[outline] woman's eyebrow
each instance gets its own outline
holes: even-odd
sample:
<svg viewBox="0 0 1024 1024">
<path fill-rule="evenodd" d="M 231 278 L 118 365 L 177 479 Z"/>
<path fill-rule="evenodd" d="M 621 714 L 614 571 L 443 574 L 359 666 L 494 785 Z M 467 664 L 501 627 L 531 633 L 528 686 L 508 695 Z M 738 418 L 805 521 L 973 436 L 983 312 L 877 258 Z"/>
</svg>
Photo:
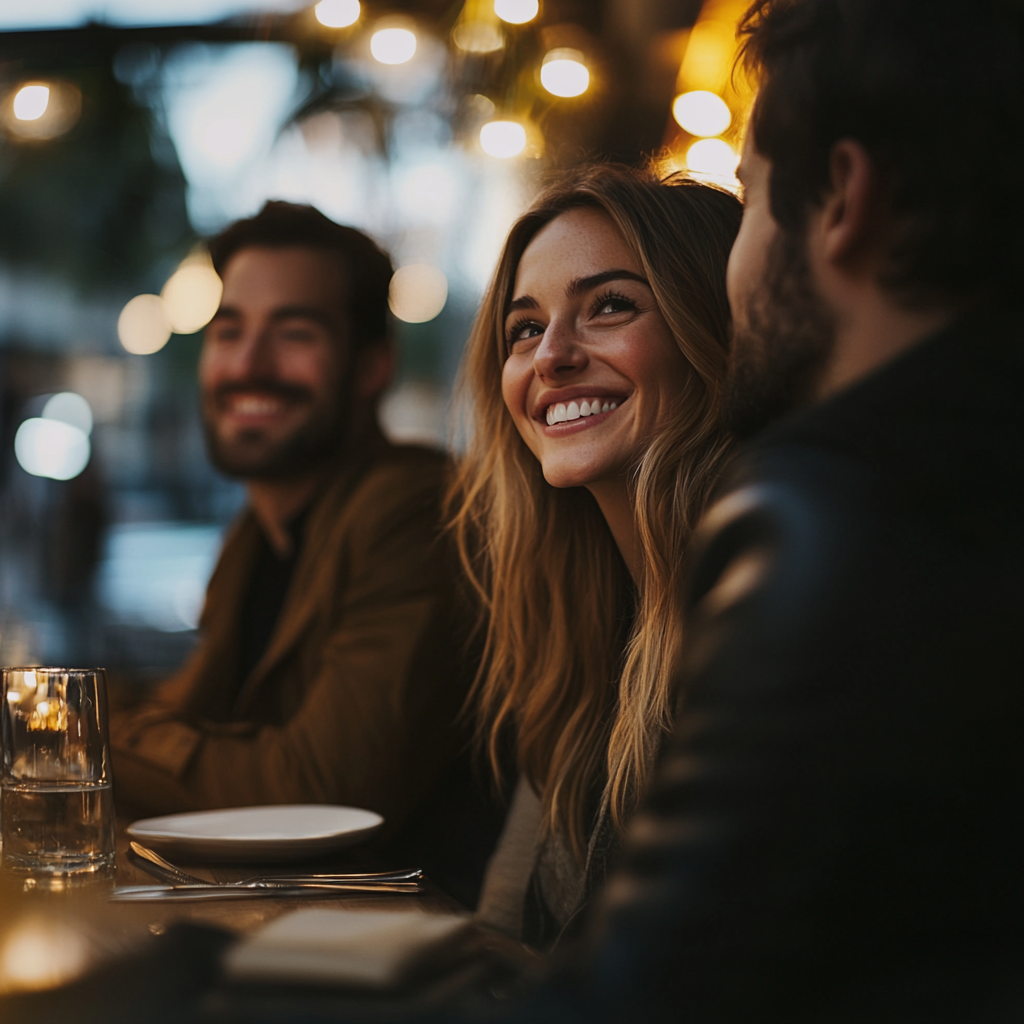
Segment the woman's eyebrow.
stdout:
<svg viewBox="0 0 1024 1024">
<path fill-rule="evenodd" d="M 649 287 L 648 281 L 641 275 L 625 269 L 613 269 L 586 277 L 573 280 L 566 288 L 566 295 L 571 298 L 613 280 L 629 279 L 639 282 Z"/>
<path fill-rule="evenodd" d="M 506 313 L 506 316 L 515 311 L 523 309 L 534 309 L 538 308 L 538 303 L 536 299 L 529 295 L 524 295 L 509 303 Z"/>
<path fill-rule="evenodd" d="M 571 281 L 566 288 L 566 295 L 571 298 L 613 280 L 619 280 L 623 279 L 634 280 L 649 287 L 648 281 L 641 275 L 625 269 L 613 269 Z M 530 295 L 524 295 L 508 303 L 506 316 L 518 310 L 538 308 L 538 301 Z"/>
</svg>

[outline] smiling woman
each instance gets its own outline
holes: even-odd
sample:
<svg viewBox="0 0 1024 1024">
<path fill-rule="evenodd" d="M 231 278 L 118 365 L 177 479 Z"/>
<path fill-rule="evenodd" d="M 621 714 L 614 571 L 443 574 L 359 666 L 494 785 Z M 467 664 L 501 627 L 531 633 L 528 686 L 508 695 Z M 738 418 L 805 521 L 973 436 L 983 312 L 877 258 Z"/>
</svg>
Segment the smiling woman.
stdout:
<svg viewBox="0 0 1024 1024">
<path fill-rule="evenodd" d="M 552 939 L 575 917 L 600 876 L 641 790 L 673 714 L 672 670 L 681 640 L 677 591 L 688 540 L 730 447 L 716 421 L 729 332 L 724 268 L 742 216 L 739 202 L 728 193 L 690 181 L 607 165 L 583 168 L 544 194 L 512 229 L 469 343 L 462 372 L 472 438 L 450 498 L 452 520 L 465 566 L 485 606 L 485 660 L 476 683 L 481 737 L 497 770 L 503 749 L 511 742 L 521 777 L 509 822 L 486 888 L 481 910 L 491 923 L 537 943 Z M 540 896 L 540 916 L 534 929 L 525 926 L 526 889 Z M 524 865 L 508 854 L 532 827 L 540 841 L 519 843 L 535 859 Z"/>
</svg>

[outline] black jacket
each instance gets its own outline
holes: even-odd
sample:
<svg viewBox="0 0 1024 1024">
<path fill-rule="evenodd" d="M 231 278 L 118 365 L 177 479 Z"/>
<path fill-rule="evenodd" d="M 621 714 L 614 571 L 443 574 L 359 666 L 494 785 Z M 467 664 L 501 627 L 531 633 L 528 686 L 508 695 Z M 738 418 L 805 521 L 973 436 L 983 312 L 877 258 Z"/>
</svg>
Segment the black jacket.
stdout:
<svg viewBox="0 0 1024 1024">
<path fill-rule="evenodd" d="M 562 1008 L 580 1007 L 579 1019 L 776 1022 L 990 1022 L 1024 1020 L 1024 341 L 1019 317 L 991 312 L 971 316 L 818 407 L 780 425 L 743 453 L 700 532 L 689 583 L 687 644 L 679 725 L 644 810 L 633 825 L 625 866 L 611 884 L 587 960 L 560 992 Z"/>
</svg>

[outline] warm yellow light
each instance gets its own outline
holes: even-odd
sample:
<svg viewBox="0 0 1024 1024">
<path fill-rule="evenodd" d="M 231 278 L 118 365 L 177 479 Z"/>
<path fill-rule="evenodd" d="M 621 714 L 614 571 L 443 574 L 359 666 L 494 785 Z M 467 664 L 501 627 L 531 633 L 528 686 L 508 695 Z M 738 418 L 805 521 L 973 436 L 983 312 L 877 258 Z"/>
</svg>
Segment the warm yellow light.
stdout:
<svg viewBox="0 0 1024 1024">
<path fill-rule="evenodd" d="M 70 129 L 77 121 L 81 111 L 81 94 L 78 88 L 70 83 L 55 80 L 47 83 L 38 81 L 26 82 L 16 89 L 9 92 L 0 105 L 0 123 L 11 135 L 22 139 L 47 140 L 57 137 Z"/>
<path fill-rule="evenodd" d="M 452 33 L 453 41 L 458 48 L 466 52 L 475 53 L 487 53 L 496 51 L 504 47 L 504 37 L 500 28 L 496 25 L 480 22 L 458 23 Z"/>
<path fill-rule="evenodd" d="M 690 172 L 715 178 L 730 179 L 734 177 L 739 160 L 738 154 L 729 144 L 720 139 L 705 138 L 693 143 L 688 149 L 686 155 L 686 165 Z"/>
<path fill-rule="evenodd" d="M 494 9 L 499 18 L 511 24 L 524 24 L 534 19 L 539 11 L 539 0 L 494 0 Z"/>
<path fill-rule="evenodd" d="M 525 128 L 519 122 L 504 120 L 495 120 L 483 125 L 480 132 L 480 140 L 481 146 L 486 153 L 494 157 L 505 159 L 519 155 L 526 148 L 527 138 Z"/>
<path fill-rule="evenodd" d="M 721 20 L 709 18 L 699 21 L 692 29 L 680 70 L 679 83 L 685 87 L 720 92 L 727 87 L 736 51 L 736 23 L 734 19 Z"/>
<path fill-rule="evenodd" d="M 361 11 L 359 0 L 320 0 L 314 9 L 317 20 L 328 28 L 342 28 L 351 26 L 359 19 Z"/>
<path fill-rule="evenodd" d="M 370 47 L 373 57 L 380 63 L 391 65 L 396 65 L 408 62 L 415 54 L 417 46 L 417 39 L 415 33 L 408 29 L 402 28 L 385 28 L 375 32 L 371 38 Z"/>
<path fill-rule="evenodd" d="M 122 310 L 117 323 L 117 334 L 122 345 L 129 353 L 144 355 L 152 354 L 162 349 L 169 339 L 172 332 L 160 295 L 142 294 L 131 299 Z"/>
<path fill-rule="evenodd" d="M 434 319 L 443 309 L 447 300 L 448 288 L 447 278 L 439 268 L 428 264 L 412 264 L 400 268 L 392 277 L 389 290 L 389 305 L 395 316 L 404 322 L 419 323 Z"/>
<path fill-rule="evenodd" d="M 13 111 L 16 118 L 22 121 L 35 121 L 42 117 L 45 113 L 49 104 L 50 96 L 50 86 L 39 84 L 30 84 L 22 87 L 16 94 L 13 101 Z"/>
<path fill-rule="evenodd" d="M 569 48 L 560 48 L 548 52 L 545 56 L 540 75 L 542 84 L 547 91 L 559 97 L 575 97 L 583 94 L 589 87 L 590 76 L 582 52 Z"/>
<path fill-rule="evenodd" d="M 164 313 L 173 333 L 191 334 L 206 326 L 215 314 L 219 306 L 223 288 L 221 280 L 211 265 L 205 262 L 186 262 L 168 279 L 161 293 Z"/>
<path fill-rule="evenodd" d="M 729 127 L 732 117 L 730 109 L 723 99 L 716 94 L 706 90 L 694 90 L 679 95 L 674 101 L 672 110 L 674 118 L 683 129 L 695 136 L 717 136 Z"/>
<path fill-rule="evenodd" d="M 82 973 L 87 968 L 89 959 L 88 946 L 82 934 L 57 921 L 44 918 L 28 918 L 21 921 L 9 931 L 0 949 L 0 992 L 5 993 L 31 991 L 52 988 L 65 983 Z"/>
</svg>

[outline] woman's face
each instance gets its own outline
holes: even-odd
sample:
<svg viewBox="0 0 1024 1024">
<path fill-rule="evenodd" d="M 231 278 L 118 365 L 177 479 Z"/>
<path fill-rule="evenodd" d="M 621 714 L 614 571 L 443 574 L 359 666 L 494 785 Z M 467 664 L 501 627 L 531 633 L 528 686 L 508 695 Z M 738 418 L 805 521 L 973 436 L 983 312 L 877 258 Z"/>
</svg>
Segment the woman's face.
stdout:
<svg viewBox="0 0 1024 1024">
<path fill-rule="evenodd" d="M 690 370 L 635 259 L 611 219 L 599 210 L 579 209 L 558 216 L 537 234 L 521 256 L 505 327 L 507 357 L 502 374 L 502 396 L 524 441 L 541 464 L 545 479 L 555 487 L 584 486 L 593 489 L 607 483 L 620 484 L 655 435 L 669 423 Z"/>
</svg>

